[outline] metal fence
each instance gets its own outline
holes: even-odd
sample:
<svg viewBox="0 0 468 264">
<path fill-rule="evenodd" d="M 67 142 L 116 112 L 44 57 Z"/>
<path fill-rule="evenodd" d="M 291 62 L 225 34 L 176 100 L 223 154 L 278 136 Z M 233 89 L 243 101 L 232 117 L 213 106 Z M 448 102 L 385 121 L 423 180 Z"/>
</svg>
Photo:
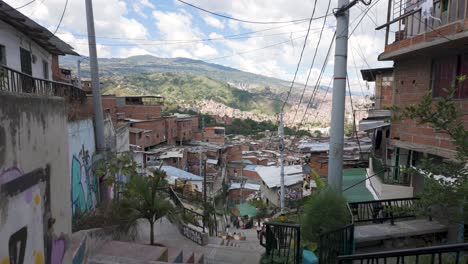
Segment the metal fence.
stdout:
<svg viewBox="0 0 468 264">
<path fill-rule="evenodd" d="M 185 207 L 178 195 L 171 187 L 168 188 L 169 196 L 170 198 L 181 211 L 184 220 L 185 219 L 191 219 L 191 224 L 203 228 L 204 233 L 205 231 L 205 217 L 201 214 Z"/>
<path fill-rule="evenodd" d="M 358 202 L 352 202 L 348 204 L 351 211 L 352 216 L 355 223 L 369 222 L 376 223 L 381 223 L 390 220 L 393 225 L 395 219 L 399 219 L 415 217 L 416 215 L 417 198 L 400 198 L 398 199 L 393 199 L 377 200 Z"/>
<path fill-rule="evenodd" d="M 402 263 L 423 264 L 427 263 L 436 264 L 464 264 L 468 263 L 468 243 L 456 244 L 440 246 L 429 247 L 409 249 L 391 251 L 374 253 L 361 254 L 342 256 L 338 256 L 338 262 L 332 262 L 335 263 L 343 264 L 358 263 L 363 264 L 398 263 Z"/>
<path fill-rule="evenodd" d="M 432 31 L 437 28 L 457 21 L 460 21 L 467 17 L 468 13 L 468 0 L 388 0 L 388 4 L 387 23 L 376 28 L 378 30 L 386 27 L 386 32 L 385 45 L 389 45 L 389 33 L 392 32 L 395 34 L 394 39 L 395 42 L 415 36 L 419 34 Z M 424 8 L 429 5 L 430 9 Z"/>
<path fill-rule="evenodd" d="M 296 224 L 284 223 L 266 223 L 266 230 L 265 234 L 261 236 L 260 240 L 260 244 L 266 248 L 266 256 L 271 263 L 293 263 L 297 264 L 301 263 L 301 255 L 302 251 L 300 245 L 300 225 Z"/>
<path fill-rule="evenodd" d="M 349 224 L 341 228 L 326 232 L 320 235 L 319 242 L 319 263 L 336 263 L 338 255 L 348 255 L 354 253 L 354 219 L 352 216 L 350 208 L 348 204 L 347 208 L 350 215 Z"/>
<path fill-rule="evenodd" d="M 67 98 L 71 102 L 84 102 L 86 98 L 86 92 L 68 83 L 57 82 L 33 77 L 4 66 L 0 65 L 0 90 L 18 93 L 28 93 L 47 96 L 57 96 Z"/>
</svg>

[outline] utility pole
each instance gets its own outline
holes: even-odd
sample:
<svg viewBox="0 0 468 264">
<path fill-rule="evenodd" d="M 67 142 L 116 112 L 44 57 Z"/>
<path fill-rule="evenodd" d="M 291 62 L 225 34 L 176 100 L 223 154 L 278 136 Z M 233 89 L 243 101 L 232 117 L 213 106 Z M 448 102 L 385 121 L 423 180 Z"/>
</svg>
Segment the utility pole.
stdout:
<svg viewBox="0 0 468 264">
<path fill-rule="evenodd" d="M 207 213 L 207 193 L 206 172 L 206 161 L 204 158 L 203 163 L 203 185 L 204 207 L 204 211 L 203 228 L 204 232 L 205 230 L 205 223 L 207 220 L 206 218 L 210 216 Z"/>
<path fill-rule="evenodd" d="M 284 188 L 284 159 L 284 128 L 283 117 L 283 113 L 281 110 L 280 115 L 280 124 L 278 128 L 279 141 L 280 161 L 281 172 L 280 173 L 280 209 L 281 213 L 284 213 Z"/>
<path fill-rule="evenodd" d="M 101 94 L 100 87 L 99 74 L 97 58 L 95 31 L 93 13 L 92 0 L 85 0 L 86 6 L 87 28 L 88 33 L 89 55 L 91 74 L 92 83 L 94 112 L 95 124 L 95 134 L 97 151 L 101 152 L 105 150 L 104 125 Z"/>
<path fill-rule="evenodd" d="M 77 60 L 77 84 L 79 89 L 82 89 L 81 76 L 81 60 Z"/>
<path fill-rule="evenodd" d="M 335 189 L 341 191 L 342 186 L 343 145 L 344 143 L 344 121 L 345 103 L 346 89 L 347 67 L 348 34 L 349 18 L 349 8 L 357 3 L 359 0 L 355 0 L 350 3 L 349 0 L 338 0 L 338 9 L 335 14 L 337 20 L 335 50 L 334 73 L 333 88 L 332 105 L 331 128 L 329 156 L 328 179 L 328 184 Z"/>
</svg>

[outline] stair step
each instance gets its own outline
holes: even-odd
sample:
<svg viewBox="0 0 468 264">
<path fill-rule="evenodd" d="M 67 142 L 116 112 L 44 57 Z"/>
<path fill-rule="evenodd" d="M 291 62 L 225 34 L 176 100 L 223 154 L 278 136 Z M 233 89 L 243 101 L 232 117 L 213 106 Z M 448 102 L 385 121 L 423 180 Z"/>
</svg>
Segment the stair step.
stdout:
<svg viewBox="0 0 468 264">
<path fill-rule="evenodd" d="M 96 253 L 96 255 L 107 256 L 107 260 L 108 259 L 113 257 L 117 259 L 121 258 L 124 259 L 133 259 L 135 263 L 146 263 L 149 261 L 168 261 L 168 249 L 165 247 L 146 245 L 128 242 L 118 241 L 107 241 Z"/>
</svg>

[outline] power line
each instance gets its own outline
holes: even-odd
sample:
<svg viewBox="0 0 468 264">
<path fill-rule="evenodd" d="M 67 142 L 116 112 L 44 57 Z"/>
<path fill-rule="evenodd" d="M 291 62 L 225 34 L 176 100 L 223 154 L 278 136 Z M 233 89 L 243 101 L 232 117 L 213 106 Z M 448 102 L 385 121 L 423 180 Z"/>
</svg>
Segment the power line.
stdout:
<svg viewBox="0 0 468 264">
<path fill-rule="evenodd" d="M 1 11 L 9 11 L 18 10 L 27 6 L 35 2 L 37 0 L 33 0 L 29 2 L 17 7 L 12 7 L 11 9 L 3 10 Z"/>
<path fill-rule="evenodd" d="M 298 70 L 299 70 L 302 59 L 307 42 L 310 31 L 311 26 L 315 12 L 317 3 L 317 0 L 316 0 L 314 4 L 314 6 L 311 17 L 310 18 L 308 26 L 308 29 L 303 45 L 297 65 L 294 75 L 291 85 L 291 86 L 288 92 L 285 100 L 282 106 L 281 111 L 282 113 L 284 110 L 284 108 L 288 100 L 292 90 L 294 86 L 295 81 L 297 77 Z"/>
<path fill-rule="evenodd" d="M 314 54 L 309 70 L 305 84 L 301 95 L 300 100 L 296 109 L 296 111 L 292 120 L 292 123 L 295 123 L 294 122 L 300 106 L 302 102 L 303 96 L 304 96 L 311 73 L 312 72 L 318 50 L 320 46 L 321 41 L 323 32 L 326 24 L 326 20 L 328 20 L 325 18 L 322 26 L 319 38 L 317 44 Z M 331 0 L 329 0 L 327 9 L 326 13 L 328 13 L 331 4 Z"/>
<path fill-rule="evenodd" d="M 59 22 L 54 32 L 53 33 L 54 36 L 57 32 L 61 24 L 65 14 L 67 8 L 68 2 L 68 0 L 66 0 L 64 8 Z"/>
<path fill-rule="evenodd" d="M 214 40 L 225 39 L 240 36 L 253 34 L 272 30 L 301 24 L 308 21 L 302 21 L 300 22 L 294 23 L 287 25 L 285 25 L 258 30 L 231 35 L 226 36 L 222 36 L 218 38 L 214 38 L 194 39 L 157 39 L 137 38 L 133 38 L 111 37 L 103 37 L 95 36 L 96 38 L 103 39 L 129 40 L 145 41 L 164 42 L 177 42 L 200 41 L 209 41 Z M 82 37 L 88 37 L 88 35 L 83 33 L 78 33 L 78 34 L 66 32 L 58 32 L 61 33 L 70 34 L 70 35 Z"/>
<path fill-rule="evenodd" d="M 269 48 L 287 43 L 291 42 L 289 38 L 288 40 L 281 42 L 273 44 L 256 49 L 243 52 L 239 53 L 236 53 L 229 55 L 213 58 L 204 60 L 202 61 L 209 61 L 221 59 L 230 57 L 238 55 L 240 55 L 257 51 Z M 292 39 L 294 40 L 302 38 L 307 37 L 307 34 L 306 36 L 302 36 L 294 38 Z"/>
<path fill-rule="evenodd" d="M 330 45 L 327 55 L 326 61 L 325 61 L 315 87 L 313 92 L 310 98 L 303 116 L 299 125 L 299 127 L 301 127 L 311 103 L 315 97 L 316 92 L 320 83 L 321 76 L 322 76 L 327 62 L 329 53 L 331 49 L 332 45 Z M 367 13 L 379 0 L 377 0 L 373 5 L 369 6 L 364 14 L 356 25 L 351 33 L 348 37 L 349 38 L 351 37 L 357 27 L 362 21 L 362 19 Z M 333 41 L 336 35 L 336 31 L 335 31 L 331 44 L 333 44 Z M 351 24 L 355 22 L 359 18 L 357 18 L 351 22 Z"/>
<path fill-rule="evenodd" d="M 309 18 L 298 19 L 294 20 L 286 21 L 267 21 L 269 22 L 263 21 L 256 21 L 241 19 L 224 15 L 211 11 L 210 11 L 206 9 L 181 0 L 177 0 L 177 1 L 207 13 L 220 17 L 227 19 L 245 23 L 258 24 L 279 24 L 292 23 L 309 20 Z M 320 19 L 326 16 L 322 16 L 314 19 Z"/>
<path fill-rule="evenodd" d="M 308 31 L 306 30 L 302 30 L 298 31 L 295 31 L 283 33 L 279 33 L 263 35 L 259 35 L 240 37 L 225 37 L 205 39 L 195 39 L 190 41 L 180 42 L 174 42 L 162 43 L 162 41 L 161 41 L 157 43 L 99 43 L 99 45 L 106 46 L 115 46 L 119 47 L 128 46 L 156 46 L 179 45 L 183 45 L 190 44 L 195 42 L 214 41 L 224 41 L 229 40 L 246 39 L 266 37 L 276 36 L 283 35 L 288 35 L 292 33 L 298 33 Z M 89 45 L 86 43 L 78 42 L 77 45 Z"/>
</svg>

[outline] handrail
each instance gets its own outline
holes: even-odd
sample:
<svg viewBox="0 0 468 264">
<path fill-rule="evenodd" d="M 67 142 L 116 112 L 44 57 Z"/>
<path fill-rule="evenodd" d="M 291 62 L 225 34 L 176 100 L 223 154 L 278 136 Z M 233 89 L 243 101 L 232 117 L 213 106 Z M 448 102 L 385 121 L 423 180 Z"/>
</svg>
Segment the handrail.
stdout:
<svg viewBox="0 0 468 264">
<path fill-rule="evenodd" d="M 275 257 L 282 258 L 284 259 L 282 263 L 293 263 L 297 264 L 301 263 L 301 259 L 300 232 L 300 225 L 291 223 L 271 222 L 266 222 L 266 228 L 265 233 L 262 232 L 260 236 L 260 243 L 266 250 L 266 256 L 272 262 Z M 263 241 L 265 238 L 265 244 Z"/>
<path fill-rule="evenodd" d="M 343 263 L 346 260 L 358 260 L 371 259 L 375 260 L 379 258 L 385 258 L 406 256 L 427 255 L 431 254 L 444 253 L 454 252 L 467 251 L 468 249 L 468 243 L 458 243 L 460 244 L 455 244 L 438 246 L 418 248 L 406 249 L 380 252 L 372 253 L 367 253 L 351 255 L 344 255 L 338 257 L 339 263 Z"/>
<path fill-rule="evenodd" d="M 390 220 L 393 225 L 395 219 L 409 218 L 417 216 L 410 210 L 407 212 L 402 211 L 400 215 L 395 214 L 395 208 L 403 208 L 412 209 L 413 206 L 415 206 L 415 201 L 420 199 L 413 197 L 411 198 L 385 199 L 381 200 L 375 200 L 359 202 L 352 202 L 348 203 L 349 207 L 351 208 L 352 216 L 355 223 L 366 222 L 382 223 L 388 220 Z"/>
</svg>

